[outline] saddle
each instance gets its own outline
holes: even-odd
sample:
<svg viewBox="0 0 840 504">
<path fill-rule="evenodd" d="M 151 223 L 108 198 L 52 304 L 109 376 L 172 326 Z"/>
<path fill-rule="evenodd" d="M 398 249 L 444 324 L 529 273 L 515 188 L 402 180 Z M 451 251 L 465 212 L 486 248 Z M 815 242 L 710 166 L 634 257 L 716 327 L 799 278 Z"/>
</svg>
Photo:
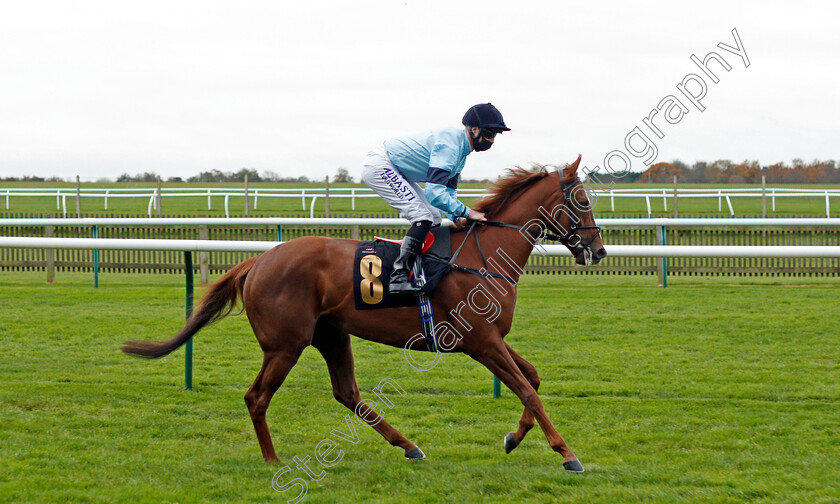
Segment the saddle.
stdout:
<svg viewBox="0 0 840 504">
<path fill-rule="evenodd" d="M 362 241 L 357 248 L 353 263 L 354 273 L 354 297 L 356 309 L 365 310 L 384 308 L 418 306 L 418 301 L 415 295 L 392 295 L 389 291 L 390 277 L 394 262 L 399 255 L 401 241 L 375 237 L 374 240 Z M 421 288 L 425 295 L 431 295 L 441 279 L 450 269 L 451 245 L 449 228 L 437 227 L 431 230 L 425 239 L 421 254 L 418 258 L 425 280 Z"/>
</svg>

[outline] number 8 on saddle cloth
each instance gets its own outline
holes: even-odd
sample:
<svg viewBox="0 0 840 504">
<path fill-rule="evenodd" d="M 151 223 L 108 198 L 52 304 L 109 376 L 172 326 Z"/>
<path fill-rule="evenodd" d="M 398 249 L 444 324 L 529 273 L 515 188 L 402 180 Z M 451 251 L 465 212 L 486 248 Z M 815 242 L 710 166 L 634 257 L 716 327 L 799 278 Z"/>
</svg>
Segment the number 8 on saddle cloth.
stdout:
<svg viewBox="0 0 840 504">
<path fill-rule="evenodd" d="M 354 296 L 356 309 L 361 310 L 413 306 L 417 306 L 417 297 L 412 295 L 393 295 L 389 293 L 389 282 L 394 260 L 399 256 L 399 246 L 397 242 L 379 240 L 361 241 L 357 249 L 354 260 Z M 449 228 L 436 227 L 431 230 L 434 235 L 434 241 L 431 247 L 420 255 L 421 260 L 415 262 L 415 277 L 425 281 L 421 288 L 426 295 L 431 295 L 440 280 L 450 269 L 448 262 L 451 256 Z M 418 275 L 416 269 L 422 266 L 422 274 Z"/>
<path fill-rule="evenodd" d="M 428 350 L 435 350 L 437 345 L 434 335 L 434 320 L 430 301 L 428 297 L 432 293 L 443 276 L 450 270 L 449 262 L 451 255 L 450 229 L 438 227 L 431 230 L 434 236 L 434 241 L 429 249 L 425 251 L 415 263 L 413 270 L 413 277 L 423 292 L 419 295 L 392 295 L 389 291 L 389 282 L 394 260 L 399 256 L 399 244 L 381 240 L 362 241 L 357 248 L 354 260 L 354 297 L 356 310 L 367 310 L 385 308 L 419 306 Z"/>
</svg>

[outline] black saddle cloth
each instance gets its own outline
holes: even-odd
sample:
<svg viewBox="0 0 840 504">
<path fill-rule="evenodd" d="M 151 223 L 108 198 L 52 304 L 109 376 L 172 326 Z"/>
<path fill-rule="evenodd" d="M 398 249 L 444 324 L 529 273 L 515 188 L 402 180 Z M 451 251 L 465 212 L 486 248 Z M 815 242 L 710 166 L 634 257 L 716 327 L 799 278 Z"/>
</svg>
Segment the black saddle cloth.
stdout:
<svg viewBox="0 0 840 504">
<path fill-rule="evenodd" d="M 356 309 L 363 310 L 397 307 L 418 306 L 417 296 L 412 295 L 390 295 L 389 290 L 390 278 L 394 262 L 399 255 L 399 245 L 378 240 L 361 242 L 356 251 L 353 264 L 354 270 L 354 296 Z M 448 262 L 451 256 L 450 228 L 436 227 L 431 230 L 435 238 L 434 242 L 430 249 L 421 256 L 426 282 L 422 289 L 428 296 L 432 293 L 441 279 L 450 269 Z"/>
</svg>

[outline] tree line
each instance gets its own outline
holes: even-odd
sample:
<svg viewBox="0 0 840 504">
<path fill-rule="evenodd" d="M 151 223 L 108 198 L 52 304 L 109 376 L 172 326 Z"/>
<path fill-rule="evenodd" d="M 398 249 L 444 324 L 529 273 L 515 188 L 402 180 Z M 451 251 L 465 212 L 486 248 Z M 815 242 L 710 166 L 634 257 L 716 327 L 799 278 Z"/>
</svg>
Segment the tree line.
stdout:
<svg viewBox="0 0 840 504">
<path fill-rule="evenodd" d="M 205 183 L 210 182 L 230 182 L 243 183 L 247 175 L 248 182 L 294 183 L 301 183 L 320 182 L 321 180 L 312 180 L 307 176 L 293 177 L 283 177 L 272 171 L 265 171 L 261 173 L 253 169 L 243 168 L 235 172 L 223 171 L 216 169 L 200 173 L 185 180 L 181 177 L 164 177 L 154 172 L 144 172 L 133 175 L 126 173 L 119 175 L 116 179 L 100 178 L 96 182 L 116 182 L 120 183 L 137 182 L 153 183 L 159 180 L 172 183 L 187 182 Z M 66 182 L 61 177 L 43 177 L 27 175 L 20 177 L 0 177 L 0 181 L 49 182 Z M 337 172 L 329 181 L 336 183 L 354 183 L 354 179 L 345 168 L 338 168 Z"/>
<path fill-rule="evenodd" d="M 246 176 L 249 182 L 296 183 L 318 182 L 305 176 L 295 177 L 283 177 L 272 171 L 265 171 L 261 173 L 254 169 L 243 168 L 235 172 L 223 171 L 216 169 L 201 172 L 197 175 L 189 177 L 185 180 L 180 177 L 170 177 L 165 179 L 157 174 L 152 172 L 133 175 L 124 172 L 114 182 L 154 182 L 159 178 L 168 182 L 219 183 L 225 182 L 234 183 L 244 183 Z M 348 174 L 346 169 L 341 168 L 332 180 L 338 182 L 353 182 L 352 178 Z"/>
<path fill-rule="evenodd" d="M 782 162 L 766 166 L 760 165 L 758 161 L 747 160 L 737 164 L 727 160 L 718 160 L 710 163 L 702 161 L 689 165 L 678 160 L 656 163 L 643 172 L 606 173 L 602 170 L 588 174 L 587 178 L 602 186 L 614 183 L 671 183 L 675 175 L 681 183 L 748 184 L 760 183 L 763 175 L 768 183 L 801 184 L 840 184 L 840 165 L 833 160 L 814 160 L 808 163 L 797 158 L 789 165 Z M 124 172 L 112 182 L 156 182 L 159 178 L 166 182 L 216 183 L 220 182 L 243 183 L 247 175 L 248 182 L 291 183 L 321 182 L 320 178 L 313 180 L 306 176 L 294 177 L 283 177 L 272 171 L 259 172 L 253 169 L 243 168 L 235 172 L 213 170 L 202 172 L 185 180 L 180 177 L 165 178 L 153 172 L 146 172 L 133 175 Z M 64 182 L 60 177 L 43 177 L 26 175 L 22 177 L 3 177 L 0 181 L 53 182 Z M 329 181 L 333 183 L 354 183 L 355 179 L 341 166 Z M 489 179 L 461 179 L 465 183 L 487 183 Z M 102 178 L 98 182 L 111 182 L 113 180 Z"/>
<path fill-rule="evenodd" d="M 645 172 L 602 173 L 603 169 L 588 176 L 600 185 L 609 185 L 613 182 L 618 183 L 672 183 L 675 175 L 680 183 L 738 184 L 751 184 L 760 183 L 763 175 L 767 183 L 802 184 L 840 184 L 840 166 L 833 160 L 814 160 L 808 163 L 797 158 L 789 165 L 782 162 L 766 166 L 760 165 L 758 161 L 746 160 L 737 164 L 727 160 L 718 160 L 710 163 L 701 161 L 690 166 L 678 160 L 653 164 Z"/>
</svg>

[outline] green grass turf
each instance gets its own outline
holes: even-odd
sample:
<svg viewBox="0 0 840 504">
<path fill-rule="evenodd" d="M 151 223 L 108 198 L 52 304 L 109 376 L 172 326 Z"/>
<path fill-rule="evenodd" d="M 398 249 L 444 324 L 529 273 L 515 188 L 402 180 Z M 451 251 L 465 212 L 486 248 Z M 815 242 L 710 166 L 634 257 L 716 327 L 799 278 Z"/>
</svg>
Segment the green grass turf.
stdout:
<svg viewBox="0 0 840 504">
<path fill-rule="evenodd" d="M 357 423 L 358 445 L 331 436 L 331 429 L 345 430 L 346 409 L 333 400 L 325 365 L 316 350 L 308 348 L 273 401 L 267 415 L 279 457 L 293 469 L 278 479 L 279 486 L 298 476 L 309 482 L 305 503 L 362 502 L 686 502 L 827 503 L 840 501 L 840 354 L 837 330 L 840 299 L 835 279 L 673 279 L 664 290 L 649 278 L 579 278 L 544 276 L 523 279 L 510 344 L 539 368 L 542 380 L 540 394 L 551 419 L 587 468 L 585 475 L 566 474 L 537 426 L 510 456 L 502 450 L 502 437 L 516 426 L 522 406 L 508 390 L 493 400 L 490 373 L 463 355 L 447 355 L 432 371 L 420 372 L 408 366 L 400 350 L 353 339 L 358 381 L 364 397 L 384 378 L 394 378 L 407 392 L 407 396 L 389 395 L 395 404 L 383 416 L 426 451 L 426 461 L 411 463 L 372 430 Z M 92 289 L 90 275 L 64 273 L 52 287 L 43 284 L 43 273 L 0 272 L 0 502 L 286 502 L 296 491 L 281 494 L 272 489 L 272 477 L 281 466 L 264 464 L 242 397 L 259 369 L 262 355 L 244 317 L 230 317 L 198 334 L 195 346 L 195 391 L 183 391 L 183 349 L 158 361 L 137 360 L 119 352 L 123 339 L 167 339 L 181 327 L 184 314 L 184 282 L 176 276 L 102 275 L 99 289 Z M 317 444 L 329 436 L 337 441 L 344 458 L 316 482 L 294 467 L 292 457 L 312 457 Z"/>
<path fill-rule="evenodd" d="M 56 208 L 56 197 L 11 197 L 7 210 L 3 190 L 8 187 L 31 187 L 51 188 L 76 186 L 66 183 L 43 183 L 1 182 L 0 187 L 0 218 L 23 213 L 51 213 L 60 217 L 62 210 Z M 203 215 L 213 217 L 225 216 L 223 196 L 212 197 L 211 209 L 207 208 L 207 196 L 162 198 L 162 215 Z M 107 211 L 102 198 L 81 198 L 81 209 L 84 214 L 146 216 L 148 212 L 148 198 L 109 198 Z M 775 212 L 768 196 L 767 213 L 769 217 L 808 216 L 825 217 L 825 201 L 823 196 L 815 197 L 777 197 Z M 253 209 L 253 199 L 249 201 L 249 216 L 309 215 L 311 199 L 307 198 L 304 209 L 299 198 L 279 198 L 259 197 L 257 210 Z M 616 198 L 614 213 L 611 209 L 610 198 L 602 196 L 596 199 L 594 209 L 597 216 L 604 217 L 630 215 L 647 216 L 646 200 L 639 198 Z M 380 198 L 359 198 L 353 210 L 351 200 L 346 198 L 330 198 L 331 214 L 355 213 L 359 214 L 382 213 L 397 214 Z M 719 217 L 730 217 L 725 199 L 719 212 L 717 198 L 681 198 L 678 203 L 680 215 Z M 761 198 L 731 198 L 736 216 L 761 216 L 762 208 Z M 661 197 L 651 199 L 652 217 L 673 217 L 672 198 L 668 198 L 666 211 Z M 280 184 L 260 183 L 249 185 L 249 189 L 272 188 L 305 188 L 323 189 L 323 184 Z M 206 183 L 174 184 L 162 184 L 165 188 L 194 187 L 243 188 L 242 184 L 216 184 Z M 682 184 L 681 188 L 757 188 L 761 185 Z M 672 189 L 672 184 L 619 184 L 614 188 L 645 190 L 655 188 Z M 244 216 L 244 197 L 230 197 L 229 210 L 231 215 Z M 119 184 L 89 183 L 83 187 L 155 188 L 155 184 Z M 838 185 L 786 185 L 791 188 L 838 189 Z M 832 217 L 840 217 L 840 198 L 834 197 L 830 203 Z M 318 198 L 315 207 L 316 216 L 324 216 L 324 198 Z M 75 216 L 75 198 L 67 197 L 68 216 Z M 334 184 L 330 187 L 347 187 L 366 188 L 365 184 Z M 462 184 L 461 187 L 482 188 L 483 184 Z M 462 198 L 467 205 L 474 204 L 475 198 Z"/>
</svg>

